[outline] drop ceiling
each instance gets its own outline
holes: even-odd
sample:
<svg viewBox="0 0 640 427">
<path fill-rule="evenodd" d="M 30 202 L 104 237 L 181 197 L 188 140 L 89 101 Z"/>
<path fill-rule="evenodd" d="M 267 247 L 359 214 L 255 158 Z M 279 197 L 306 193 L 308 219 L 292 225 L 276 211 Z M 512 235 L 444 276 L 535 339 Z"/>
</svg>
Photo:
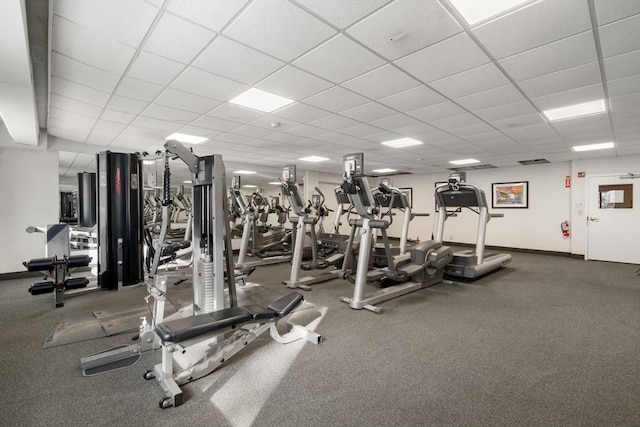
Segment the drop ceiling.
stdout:
<svg viewBox="0 0 640 427">
<path fill-rule="evenodd" d="M 496 17 L 470 27 L 448 0 L 225 0 L 107 1 L 51 0 L 47 130 L 53 148 L 59 147 L 62 178 L 93 166 L 92 150 L 100 149 L 154 152 L 162 147 L 165 137 L 174 132 L 207 137 L 208 141 L 192 147 L 198 155 L 221 154 L 227 164 L 268 171 L 290 164 L 323 172 L 340 173 L 343 154 L 364 151 L 366 169 L 391 168 L 410 173 L 446 173 L 450 161 L 472 157 L 497 167 L 518 166 L 518 161 L 543 158 L 553 162 L 590 158 L 640 154 L 640 2 L 636 0 L 532 0 Z M 268 114 L 228 104 L 229 100 L 253 86 L 294 100 L 293 104 Z M 608 113 L 551 123 L 542 118 L 541 110 L 606 98 Z M 571 145 L 615 141 L 616 149 L 602 152 L 573 153 Z M 386 147 L 380 142 L 405 136 L 424 141 L 423 145 L 399 149 Z M 307 165 L 297 159 L 313 155 L 331 158 L 326 162 Z"/>
</svg>

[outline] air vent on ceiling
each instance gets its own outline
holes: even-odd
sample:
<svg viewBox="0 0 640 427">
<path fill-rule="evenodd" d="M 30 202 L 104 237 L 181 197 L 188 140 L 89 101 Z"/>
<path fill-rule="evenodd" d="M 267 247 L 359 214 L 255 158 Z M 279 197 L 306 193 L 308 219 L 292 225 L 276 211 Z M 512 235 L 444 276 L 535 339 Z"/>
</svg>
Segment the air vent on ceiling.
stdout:
<svg viewBox="0 0 640 427">
<path fill-rule="evenodd" d="M 475 170 L 484 169 L 495 168 L 497 167 L 489 164 L 481 164 L 479 165 L 472 165 L 454 168 L 449 168 L 449 170 L 458 171 L 456 172 Z"/>
<path fill-rule="evenodd" d="M 551 163 L 546 159 L 533 159 L 529 160 L 525 160 L 519 161 L 517 162 L 523 165 L 527 165 L 540 164 Z"/>
</svg>

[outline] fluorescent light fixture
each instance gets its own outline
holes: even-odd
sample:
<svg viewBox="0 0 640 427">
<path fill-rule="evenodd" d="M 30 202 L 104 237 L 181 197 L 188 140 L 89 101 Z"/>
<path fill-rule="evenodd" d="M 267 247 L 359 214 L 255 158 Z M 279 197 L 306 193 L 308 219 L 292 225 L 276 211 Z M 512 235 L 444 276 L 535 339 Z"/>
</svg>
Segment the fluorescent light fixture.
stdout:
<svg viewBox="0 0 640 427">
<path fill-rule="evenodd" d="M 550 121 L 555 121 L 590 115 L 606 112 L 606 108 L 604 99 L 563 107 L 548 110 L 544 110 L 543 113 Z"/>
<path fill-rule="evenodd" d="M 396 172 L 396 170 L 395 169 L 385 168 L 381 168 L 383 169 L 378 169 L 372 170 L 372 172 L 377 173 L 387 173 Z"/>
<path fill-rule="evenodd" d="M 208 140 L 208 138 L 195 136 L 186 134 L 176 133 L 174 133 L 165 138 L 165 140 L 176 140 L 180 142 L 192 144 L 198 144 Z"/>
<path fill-rule="evenodd" d="M 252 88 L 239 95 L 229 101 L 230 103 L 256 110 L 269 113 L 293 102 L 293 100 L 255 88 Z"/>
<path fill-rule="evenodd" d="M 615 146 L 614 142 L 606 142 L 602 143 L 599 143 L 586 145 L 574 146 L 572 147 L 573 151 L 577 152 L 588 151 L 606 149 L 614 148 Z"/>
<path fill-rule="evenodd" d="M 234 174 L 245 175 L 255 174 L 256 172 L 257 171 L 243 170 L 238 170 L 233 172 Z"/>
<path fill-rule="evenodd" d="M 450 0 L 451 4 L 456 8 L 469 25 L 473 25 L 480 22 L 509 10 L 530 0 L 455 0 Z"/>
<path fill-rule="evenodd" d="M 319 162 L 331 160 L 329 158 L 318 156 L 309 156 L 307 157 L 299 158 L 298 160 L 302 161 L 311 162 Z"/>
<path fill-rule="evenodd" d="M 281 185 L 281 182 L 277 181 L 273 181 L 268 183 L 271 185 Z"/>
<path fill-rule="evenodd" d="M 389 146 L 395 148 L 400 148 L 417 145 L 423 144 L 423 142 L 412 138 L 404 137 L 406 138 L 403 138 L 392 140 L 382 142 L 381 144 Z"/>
<path fill-rule="evenodd" d="M 155 160 L 144 160 L 143 163 L 145 165 L 151 165 L 155 164 Z"/>
<path fill-rule="evenodd" d="M 186 180 L 182 182 L 185 184 L 192 184 L 192 181 L 190 180 Z"/>
<path fill-rule="evenodd" d="M 247 184 L 242 186 L 244 187 L 242 188 L 257 188 L 257 185 L 253 185 Z"/>
<path fill-rule="evenodd" d="M 449 161 L 450 164 L 457 165 L 465 165 L 478 163 L 481 161 L 474 159 L 461 159 L 463 160 L 459 160 Z"/>
</svg>

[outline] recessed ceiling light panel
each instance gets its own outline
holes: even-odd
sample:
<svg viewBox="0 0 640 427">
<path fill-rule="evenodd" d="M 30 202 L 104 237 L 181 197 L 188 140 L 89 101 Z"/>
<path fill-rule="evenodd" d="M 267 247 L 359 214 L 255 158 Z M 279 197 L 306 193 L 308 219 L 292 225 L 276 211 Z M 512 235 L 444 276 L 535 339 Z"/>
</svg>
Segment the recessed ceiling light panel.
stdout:
<svg viewBox="0 0 640 427">
<path fill-rule="evenodd" d="M 248 108 L 268 113 L 272 112 L 293 102 L 293 100 L 258 89 L 252 88 L 239 95 L 229 101 L 230 103 L 242 106 Z"/>
<path fill-rule="evenodd" d="M 183 143 L 198 144 L 208 140 L 208 138 L 179 133 L 173 133 L 165 138 L 165 140 L 176 140 Z"/>
<path fill-rule="evenodd" d="M 572 147 L 573 151 L 578 152 L 589 151 L 605 149 L 615 148 L 615 146 L 614 142 L 605 142 L 603 143 L 599 143 L 586 145 L 574 146 Z"/>
<path fill-rule="evenodd" d="M 514 8 L 530 0 L 450 0 L 451 3 L 468 23 L 470 26 L 480 22 Z"/>
<path fill-rule="evenodd" d="M 243 170 L 238 170 L 233 172 L 235 174 L 244 175 L 255 174 L 256 172 L 257 171 Z"/>
<path fill-rule="evenodd" d="M 318 156 L 309 156 L 307 157 L 299 158 L 300 161 L 313 162 L 321 162 L 330 160 L 329 158 Z"/>
<path fill-rule="evenodd" d="M 481 161 L 474 159 L 463 159 L 459 160 L 449 161 L 450 164 L 459 165 L 466 165 L 478 163 Z"/>
<path fill-rule="evenodd" d="M 392 140 L 382 142 L 381 144 L 391 147 L 396 148 L 400 148 L 417 145 L 423 144 L 423 142 L 412 138 L 404 137 L 406 138 L 403 138 Z"/>
<path fill-rule="evenodd" d="M 604 99 L 598 100 L 554 109 L 544 110 L 543 113 L 549 121 L 555 121 L 591 115 L 606 112 L 606 108 Z"/>
<path fill-rule="evenodd" d="M 387 168 L 381 168 L 383 169 L 378 169 L 372 170 L 372 172 L 377 173 L 389 173 L 396 172 L 396 170 L 395 169 Z"/>
</svg>

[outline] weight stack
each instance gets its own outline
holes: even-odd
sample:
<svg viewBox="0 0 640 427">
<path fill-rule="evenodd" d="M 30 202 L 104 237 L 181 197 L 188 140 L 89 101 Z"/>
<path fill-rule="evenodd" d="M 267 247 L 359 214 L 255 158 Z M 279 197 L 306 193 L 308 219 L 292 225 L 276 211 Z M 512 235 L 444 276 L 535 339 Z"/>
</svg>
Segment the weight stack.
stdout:
<svg viewBox="0 0 640 427">
<path fill-rule="evenodd" d="M 104 288 L 113 289 L 138 283 L 144 279 L 143 264 L 143 219 L 142 212 L 143 206 L 140 176 L 140 163 L 138 154 L 118 153 L 107 151 L 97 153 L 98 207 L 97 213 L 98 235 L 98 284 Z"/>
<path fill-rule="evenodd" d="M 96 224 L 96 173 L 83 172 L 77 174 L 78 180 L 78 225 L 81 227 L 93 228 Z"/>
</svg>

